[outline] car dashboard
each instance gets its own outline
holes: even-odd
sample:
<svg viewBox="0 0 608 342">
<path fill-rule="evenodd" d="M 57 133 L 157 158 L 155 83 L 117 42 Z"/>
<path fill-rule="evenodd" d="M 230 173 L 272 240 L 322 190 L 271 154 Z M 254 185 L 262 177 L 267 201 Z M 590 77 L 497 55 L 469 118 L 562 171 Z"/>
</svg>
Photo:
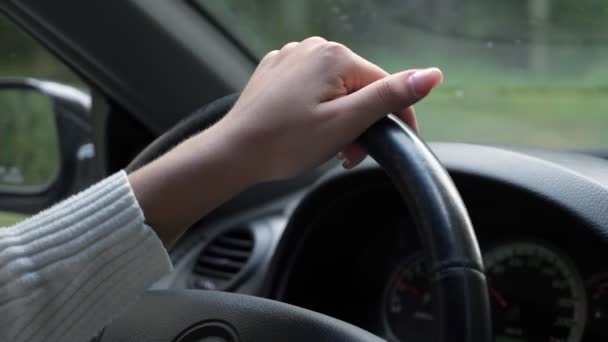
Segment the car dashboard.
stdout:
<svg viewBox="0 0 608 342">
<path fill-rule="evenodd" d="M 190 289 L 231 291 L 271 298 L 320 312 L 356 325 L 390 341 L 429 341 L 434 332 L 434 316 L 422 249 L 409 211 L 384 173 L 372 160 L 351 171 L 332 168 L 310 185 L 273 199 L 199 222 L 170 253 L 176 270 L 157 284 L 156 288 Z M 608 169 L 608 162 L 583 154 L 450 143 L 437 143 L 430 146 L 449 171 L 467 207 L 483 255 L 492 310 L 495 341 L 599 341 L 608 338 Z"/>
</svg>

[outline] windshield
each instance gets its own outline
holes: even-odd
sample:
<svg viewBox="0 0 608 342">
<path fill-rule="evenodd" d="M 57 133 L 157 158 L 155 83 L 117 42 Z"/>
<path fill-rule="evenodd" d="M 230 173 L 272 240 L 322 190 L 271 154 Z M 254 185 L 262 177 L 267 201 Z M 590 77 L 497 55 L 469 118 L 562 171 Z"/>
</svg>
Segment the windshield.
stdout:
<svg viewBox="0 0 608 342">
<path fill-rule="evenodd" d="M 216 1 L 201 0 L 197 2 L 258 57 L 291 41 L 297 41 L 312 35 L 319 35 L 345 44 L 359 54 L 391 72 L 417 67 L 438 66 L 445 72 L 445 82 L 429 98 L 416 106 L 423 137 L 432 140 L 471 142 L 565 148 L 588 148 L 608 145 L 608 2 L 604 0 L 443 0 L 252 0 L 248 1 L 230 0 Z"/>
</svg>

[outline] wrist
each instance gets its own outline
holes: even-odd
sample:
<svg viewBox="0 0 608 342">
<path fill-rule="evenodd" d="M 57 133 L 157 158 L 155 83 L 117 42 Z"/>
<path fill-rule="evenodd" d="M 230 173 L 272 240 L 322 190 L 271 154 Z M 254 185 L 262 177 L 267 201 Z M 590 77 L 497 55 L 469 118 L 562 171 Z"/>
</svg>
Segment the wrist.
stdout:
<svg viewBox="0 0 608 342">
<path fill-rule="evenodd" d="M 203 216 L 239 192 L 261 180 L 261 173 L 249 159 L 253 155 L 247 150 L 247 144 L 231 138 L 223 128 L 214 126 L 186 140 L 158 159 L 128 176 L 135 195 L 148 223 L 167 246 L 171 246 L 176 239 L 189 227 Z"/>
<path fill-rule="evenodd" d="M 241 130 L 230 122 L 229 118 L 225 118 L 192 139 L 195 147 L 191 150 L 196 151 L 194 158 L 201 168 L 204 169 L 208 167 L 210 163 L 216 164 L 219 169 L 223 170 L 223 177 L 231 181 L 235 186 L 239 187 L 238 191 L 268 179 L 263 158 L 260 155 L 260 141 L 251 135 L 251 131 L 242 133 Z"/>
</svg>

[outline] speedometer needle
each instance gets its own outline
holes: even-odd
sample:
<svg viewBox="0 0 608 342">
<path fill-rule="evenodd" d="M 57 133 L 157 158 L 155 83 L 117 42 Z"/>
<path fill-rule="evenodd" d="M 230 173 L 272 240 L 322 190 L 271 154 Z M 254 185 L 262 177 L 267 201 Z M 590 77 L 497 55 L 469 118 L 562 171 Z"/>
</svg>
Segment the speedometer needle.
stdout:
<svg viewBox="0 0 608 342">
<path fill-rule="evenodd" d="M 490 287 L 490 292 L 493 297 L 494 297 L 501 307 L 503 309 L 505 309 L 508 305 L 508 303 L 504 298 L 497 290 L 492 287 Z"/>
</svg>

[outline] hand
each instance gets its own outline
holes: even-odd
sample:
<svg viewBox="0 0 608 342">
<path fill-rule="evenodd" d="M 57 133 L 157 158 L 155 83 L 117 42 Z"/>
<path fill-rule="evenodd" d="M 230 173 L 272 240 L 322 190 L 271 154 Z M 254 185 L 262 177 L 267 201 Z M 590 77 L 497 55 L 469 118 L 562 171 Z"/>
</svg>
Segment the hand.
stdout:
<svg viewBox="0 0 608 342">
<path fill-rule="evenodd" d="M 415 114 L 411 106 L 425 96 L 443 80 L 439 69 L 408 70 L 390 75 L 380 68 L 357 55 L 343 45 L 317 37 L 312 37 L 300 42 L 289 43 L 280 50 L 271 51 L 263 58 L 234 107 L 213 129 L 229 138 L 227 143 L 238 144 L 239 155 L 256 168 L 248 167 L 248 172 L 257 172 L 260 181 L 287 178 L 298 174 L 327 160 L 340 151 L 345 160 L 344 167 L 351 167 L 365 158 L 364 150 L 351 143 L 376 121 L 389 113 L 396 113 L 413 128 L 417 129 Z"/>
<path fill-rule="evenodd" d="M 261 181 L 288 178 L 321 163 L 342 150 L 346 159 L 345 166 L 352 167 L 366 156 L 364 151 L 352 142 L 366 129 L 388 113 L 395 113 L 416 130 L 416 123 L 412 105 L 425 96 L 443 79 L 439 69 L 409 70 L 391 75 L 339 44 L 314 37 L 298 43 L 290 43 L 264 57 L 232 110 L 214 126 L 186 140 L 164 155 L 128 176 L 135 195 L 148 223 L 167 246 L 171 246 L 182 233 L 202 216 L 248 186 Z"/>
</svg>

